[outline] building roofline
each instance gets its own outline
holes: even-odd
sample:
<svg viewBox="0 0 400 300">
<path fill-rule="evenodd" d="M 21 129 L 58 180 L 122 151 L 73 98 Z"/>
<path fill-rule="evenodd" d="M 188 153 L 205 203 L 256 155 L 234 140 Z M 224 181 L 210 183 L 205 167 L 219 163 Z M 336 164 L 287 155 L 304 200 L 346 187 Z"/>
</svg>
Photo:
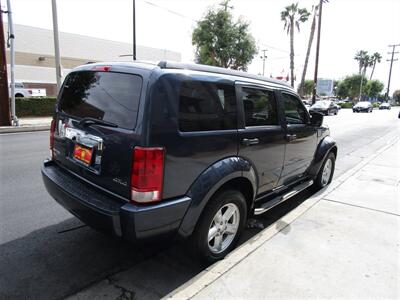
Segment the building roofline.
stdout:
<svg viewBox="0 0 400 300">
<path fill-rule="evenodd" d="M 113 40 L 97 37 L 69 32 L 63 31 L 59 31 L 59 34 L 63 34 L 70 35 L 78 37 L 91 39 L 106 42 L 124 45 L 130 45 L 130 43 L 128 42 L 119 41 Z M 45 28 L 22 24 L 14 23 L 14 27 L 24 27 L 36 30 L 51 32 L 52 32 L 52 29 Z M 149 49 L 160 50 L 178 54 L 181 55 L 181 53 L 176 51 L 164 48 L 163 49 L 159 48 L 141 45 L 137 45 L 137 46 L 145 49 Z M 8 22 L 4 22 L 4 23 L 8 28 Z"/>
</svg>

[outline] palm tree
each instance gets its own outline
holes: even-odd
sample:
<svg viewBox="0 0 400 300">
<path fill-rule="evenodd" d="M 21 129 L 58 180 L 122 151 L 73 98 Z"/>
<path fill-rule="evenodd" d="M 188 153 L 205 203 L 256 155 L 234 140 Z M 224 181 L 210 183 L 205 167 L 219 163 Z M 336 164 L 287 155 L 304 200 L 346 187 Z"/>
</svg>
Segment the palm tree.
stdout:
<svg viewBox="0 0 400 300">
<path fill-rule="evenodd" d="M 381 53 L 375 52 L 372 56 L 372 63 L 373 63 L 372 67 L 372 71 L 370 76 L 370 80 L 372 80 L 372 78 L 375 68 L 377 62 L 380 63 L 382 58 L 383 57 L 379 54 Z"/>
<path fill-rule="evenodd" d="M 309 57 L 310 56 L 311 48 L 314 36 L 316 25 L 316 19 L 318 8 L 318 6 L 313 6 L 312 9 L 314 11 L 312 23 L 310 33 L 308 44 L 307 52 L 306 54 L 304 67 L 299 88 L 299 93 L 302 98 L 304 96 L 305 88 L 305 78 L 307 70 Z"/>
<path fill-rule="evenodd" d="M 367 53 L 364 57 L 363 67 L 362 74 L 364 77 L 366 74 L 367 68 L 372 66 L 373 64 L 373 60 L 372 56 L 371 56 L 368 54 Z"/>
<path fill-rule="evenodd" d="M 359 74 L 360 76 L 362 72 L 365 64 L 367 60 L 368 54 L 368 52 L 364 50 L 359 50 L 356 54 L 354 58 L 354 59 L 358 61 L 359 67 Z"/>
<path fill-rule="evenodd" d="M 300 30 L 300 23 L 307 21 L 310 14 L 305 8 L 298 8 L 298 3 L 285 7 L 285 10 L 281 12 L 281 19 L 284 23 L 284 29 L 287 30 L 287 34 L 290 34 L 290 59 L 291 81 L 291 86 L 294 87 L 294 29 L 295 25 L 299 32 Z"/>
</svg>

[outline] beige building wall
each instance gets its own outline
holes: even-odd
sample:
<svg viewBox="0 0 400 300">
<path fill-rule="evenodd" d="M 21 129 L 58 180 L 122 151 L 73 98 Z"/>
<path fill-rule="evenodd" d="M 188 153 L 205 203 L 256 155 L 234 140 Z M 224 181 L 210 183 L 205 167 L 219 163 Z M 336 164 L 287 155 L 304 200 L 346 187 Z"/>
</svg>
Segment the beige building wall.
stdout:
<svg viewBox="0 0 400 300">
<path fill-rule="evenodd" d="M 30 83 L 48 83 L 55 84 L 56 80 L 55 75 L 54 43 L 53 38 L 53 34 L 51 30 L 15 24 L 14 26 L 15 36 L 15 77 L 17 82 Z M 110 61 L 131 61 L 133 58 L 125 55 L 132 54 L 132 45 L 130 44 L 96 38 L 69 33 L 59 32 L 60 45 L 61 63 L 63 67 L 63 76 L 67 75 L 70 70 L 75 67 L 89 62 Z M 146 47 L 137 45 L 137 60 L 155 61 L 164 60 L 177 61 L 181 61 L 181 54 L 177 52 L 161 49 Z M 8 63 L 9 61 L 9 50 L 6 48 L 6 57 Z M 4 23 L 5 33 L 7 37 L 7 23 Z"/>
</svg>

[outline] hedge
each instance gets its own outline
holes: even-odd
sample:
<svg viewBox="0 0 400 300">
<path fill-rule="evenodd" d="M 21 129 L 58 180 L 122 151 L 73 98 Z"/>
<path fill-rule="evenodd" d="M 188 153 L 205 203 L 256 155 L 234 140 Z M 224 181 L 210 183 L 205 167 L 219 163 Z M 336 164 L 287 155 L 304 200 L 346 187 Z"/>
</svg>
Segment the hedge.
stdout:
<svg viewBox="0 0 400 300">
<path fill-rule="evenodd" d="M 345 103 L 341 103 L 338 105 L 342 108 L 351 108 L 353 107 L 353 103 L 351 102 L 343 102 Z"/>
<path fill-rule="evenodd" d="M 29 98 L 24 97 L 22 98 L 16 98 L 15 105 L 16 103 L 16 114 L 18 117 L 35 116 L 51 116 L 55 110 L 56 98 L 54 97 Z"/>
</svg>

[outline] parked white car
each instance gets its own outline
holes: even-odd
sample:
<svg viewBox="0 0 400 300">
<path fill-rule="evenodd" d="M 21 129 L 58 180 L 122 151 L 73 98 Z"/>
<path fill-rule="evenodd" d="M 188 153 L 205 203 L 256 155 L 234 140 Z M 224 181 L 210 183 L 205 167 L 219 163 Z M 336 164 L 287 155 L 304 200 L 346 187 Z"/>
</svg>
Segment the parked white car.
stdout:
<svg viewBox="0 0 400 300">
<path fill-rule="evenodd" d="M 23 84 L 21 83 L 17 83 L 16 81 L 15 86 L 15 97 L 46 97 L 46 89 L 39 89 L 25 88 Z M 11 86 L 10 84 L 9 94 L 11 95 Z"/>
</svg>

